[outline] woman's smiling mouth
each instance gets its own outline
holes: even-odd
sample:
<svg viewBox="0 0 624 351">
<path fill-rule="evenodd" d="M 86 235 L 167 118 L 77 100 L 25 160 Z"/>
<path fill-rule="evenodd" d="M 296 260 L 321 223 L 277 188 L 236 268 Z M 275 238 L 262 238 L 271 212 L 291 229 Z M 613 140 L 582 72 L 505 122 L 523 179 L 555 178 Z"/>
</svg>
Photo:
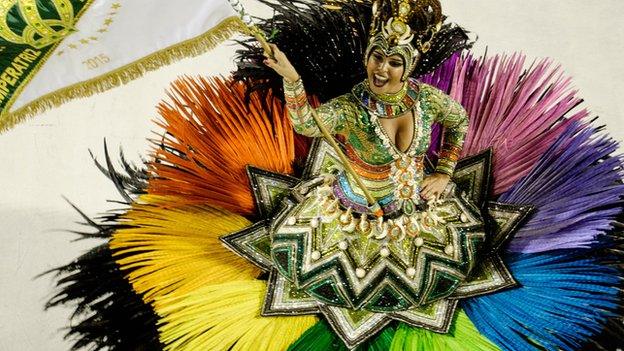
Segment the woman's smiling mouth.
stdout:
<svg viewBox="0 0 624 351">
<path fill-rule="evenodd" d="M 375 74 L 373 76 L 373 84 L 377 87 L 382 87 L 388 82 L 388 78 Z"/>
</svg>

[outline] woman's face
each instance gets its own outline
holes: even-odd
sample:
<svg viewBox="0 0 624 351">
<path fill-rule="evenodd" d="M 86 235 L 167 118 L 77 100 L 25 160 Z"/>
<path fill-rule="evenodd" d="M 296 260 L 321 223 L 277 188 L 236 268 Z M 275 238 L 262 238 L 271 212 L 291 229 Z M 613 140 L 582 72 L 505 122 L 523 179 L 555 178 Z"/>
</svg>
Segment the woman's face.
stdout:
<svg viewBox="0 0 624 351">
<path fill-rule="evenodd" d="M 369 85 L 373 93 L 378 94 L 389 94 L 398 92 L 403 86 L 401 79 L 405 68 L 403 60 L 400 55 L 394 54 L 390 56 L 386 56 L 380 49 L 374 49 L 370 55 L 367 62 L 367 73 Z"/>
</svg>

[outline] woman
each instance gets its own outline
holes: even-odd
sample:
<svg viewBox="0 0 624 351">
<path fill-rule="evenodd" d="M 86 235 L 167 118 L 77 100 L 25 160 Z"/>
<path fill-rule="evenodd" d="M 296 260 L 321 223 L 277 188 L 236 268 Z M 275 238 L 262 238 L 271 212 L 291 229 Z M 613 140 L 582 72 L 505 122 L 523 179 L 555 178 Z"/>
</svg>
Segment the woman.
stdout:
<svg viewBox="0 0 624 351">
<path fill-rule="evenodd" d="M 414 80 L 406 81 L 405 76 L 407 68 L 402 55 L 396 54 L 388 56 L 378 46 L 368 52 L 366 63 L 367 81 L 355 88 L 362 93 L 357 97 L 351 94 L 341 97 L 318 109 L 319 113 L 334 134 L 347 135 L 346 124 L 363 130 L 359 133 L 365 133 L 372 124 L 377 132 L 381 131 L 378 141 L 385 145 L 366 145 L 365 148 L 385 148 L 389 156 L 408 154 L 415 145 L 420 151 L 419 156 L 423 156 L 429 145 L 428 141 L 430 136 L 422 131 L 430 131 L 432 122 L 442 123 L 445 128 L 445 150 L 436 171 L 422 179 L 422 175 L 417 175 L 420 188 L 417 194 L 426 200 L 439 196 L 448 184 L 460 152 L 468 123 L 466 113 L 460 105 L 444 94 L 433 87 L 418 83 Z M 274 58 L 267 58 L 264 62 L 284 78 L 284 90 L 288 101 L 295 102 L 287 105 L 296 131 L 310 137 L 317 137 L 321 135 L 312 118 L 300 76 L 284 54 L 273 44 Z M 426 111 L 434 115 L 426 118 L 430 125 L 422 125 L 423 116 L 417 116 L 417 102 L 392 115 L 386 115 L 370 120 L 368 125 L 359 125 L 351 121 L 339 121 L 340 118 L 346 119 L 363 113 L 370 114 L 370 107 L 363 105 L 362 99 L 372 98 L 391 106 L 392 99 L 402 101 L 408 89 L 412 89 L 414 95 L 419 95 L 424 88 L 429 103 L 434 105 L 432 111 Z M 376 155 L 377 159 L 372 156 L 367 161 L 372 164 L 378 163 L 384 157 Z M 349 113 L 349 109 L 359 108 L 361 110 Z M 305 101 L 303 105 L 297 105 L 296 101 Z M 344 106 L 345 111 L 335 110 Z M 386 145 L 389 141 L 390 147 Z"/>
<path fill-rule="evenodd" d="M 295 131 L 310 137 L 323 136 L 312 115 L 316 113 L 329 132 L 340 137 L 354 175 L 342 162 L 315 169 L 312 179 L 303 180 L 316 186 L 297 185 L 294 196 L 300 200 L 285 207 L 271 226 L 273 261 L 280 274 L 297 288 L 326 305 L 364 312 L 401 312 L 416 314 L 418 309 L 436 304 L 452 309 L 447 299 L 466 281 L 477 261 L 485 236 L 482 220 L 476 207 L 450 190 L 441 199 L 457 163 L 468 125 L 467 113 L 458 103 L 434 87 L 409 78 L 438 28 L 442 17 L 438 2 L 415 3 L 404 1 L 382 5 L 374 10 L 375 20 L 365 54 L 366 80 L 356 85 L 351 92 L 331 100 L 312 111 L 301 78 L 284 53 L 272 45 L 274 57 L 263 62 L 283 77 L 286 103 Z M 433 172 L 425 177 L 425 155 L 430 146 L 433 123 L 439 123 L 444 127 L 440 156 Z M 338 330 L 348 345 L 354 346 L 365 339 L 345 327 Z M 432 319 L 436 322 L 425 326 L 437 331 L 448 331 L 449 318 Z M 384 214 L 375 218 L 374 204 L 368 204 L 366 191 L 371 193 Z M 329 272 L 339 272 L 334 280 L 326 280 Z M 444 276 L 429 272 L 434 269 L 445 270 Z M 364 189 L 357 182 L 356 177 L 361 179 Z"/>
</svg>

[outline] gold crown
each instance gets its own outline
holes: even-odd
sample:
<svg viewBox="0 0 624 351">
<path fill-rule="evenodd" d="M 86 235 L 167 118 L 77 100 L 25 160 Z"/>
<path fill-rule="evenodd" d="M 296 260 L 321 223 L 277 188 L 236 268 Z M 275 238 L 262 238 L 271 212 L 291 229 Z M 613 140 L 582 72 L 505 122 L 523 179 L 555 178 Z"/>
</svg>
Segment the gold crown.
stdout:
<svg viewBox="0 0 624 351">
<path fill-rule="evenodd" d="M 0 3 L 0 37 L 6 41 L 17 44 L 25 44 L 38 49 L 48 46 L 59 41 L 69 34 L 75 31 L 74 26 L 75 22 L 73 5 L 70 0 L 51 0 L 50 2 L 54 7 L 58 15 L 59 19 L 43 19 L 37 4 L 37 0 L 2 0 Z M 14 16 L 9 12 L 17 10 L 22 20 L 19 22 L 11 21 L 10 24 L 9 18 Z"/>
<path fill-rule="evenodd" d="M 374 48 L 379 48 L 387 55 L 398 54 L 403 58 L 406 66 L 402 79 L 406 80 L 415 68 L 422 53 L 426 53 L 430 50 L 433 39 L 442 26 L 443 16 L 439 0 L 325 0 L 324 6 L 329 9 L 338 10 L 350 3 L 361 4 L 371 6 L 372 12 L 368 46 L 365 52 L 365 63 Z"/>
<path fill-rule="evenodd" d="M 443 18 L 441 10 L 441 6 L 438 0 L 392 0 L 386 1 L 378 0 L 374 0 L 372 4 L 373 17 L 371 23 L 370 38 L 374 37 L 381 32 L 389 43 L 394 46 L 399 45 L 406 45 L 409 43 L 413 43 L 419 51 L 423 53 L 429 50 L 433 39 L 436 33 L 440 30 Z"/>
</svg>

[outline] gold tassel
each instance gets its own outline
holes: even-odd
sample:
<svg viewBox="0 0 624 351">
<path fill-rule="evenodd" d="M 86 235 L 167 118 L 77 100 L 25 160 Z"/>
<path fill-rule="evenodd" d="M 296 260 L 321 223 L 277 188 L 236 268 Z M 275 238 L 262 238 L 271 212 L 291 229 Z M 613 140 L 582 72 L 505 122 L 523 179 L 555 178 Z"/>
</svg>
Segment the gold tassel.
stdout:
<svg viewBox="0 0 624 351">
<path fill-rule="evenodd" d="M 210 30 L 199 36 L 161 50 L 129 64 L 107 73 L 84 82 L 80 82 L 45 95 L 29 103 L 13 112 L 9 112 L 13 103 L 18 95 L 13 96 L 0 115 L 0 132 L 6 131 L 17 124 L 22 122 L 27 118 L 43 112 L 73 99 L 87 97 L 113 88 L 125 84 L 142 76 L 147 72 L 152 71 L 181 59 L 199 55 L 212 49 L 238 32 L 247 32 L 246 27 L 238 17 L 234 16 L 226 19 Z M 33 75 L 22 84 L 28 84 Z"/>
</svg>

